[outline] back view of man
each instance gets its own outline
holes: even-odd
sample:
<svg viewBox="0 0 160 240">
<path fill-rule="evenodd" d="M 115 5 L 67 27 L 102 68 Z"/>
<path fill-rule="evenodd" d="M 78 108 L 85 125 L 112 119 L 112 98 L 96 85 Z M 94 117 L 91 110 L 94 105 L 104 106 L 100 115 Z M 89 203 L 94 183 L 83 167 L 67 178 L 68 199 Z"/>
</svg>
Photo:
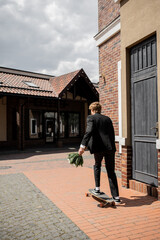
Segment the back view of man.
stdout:
<svg viewBox="0 0 160 240">
<path fill-rule="evenodd" d="M 82 155 L 87 147 L 90 151 L 91 154 L 94 154 L 95 162 L 94 168 L 95 186 L 94 193 L 98 195 L 99 193 L 100 195 L 100 183 L 101 163 L 104 156 L 105 161 L 105 165 L 108 176 L 110 187 L 111 193 L 116 202 L 120 202 L 119 195 L 117 180 L 117 178 L 115 172 L 115 153 L 116 149 L 115 144 L 115 137 L 114 130 L 112 122 L 110 118 L 101 114 L 101 104 L 98 102 L 94 102 L 88 107 L 91 111 L 91 116 L 90 114 L 87 118 L 87 127 L 79 149 L 79 154 Z"/>
</svg>

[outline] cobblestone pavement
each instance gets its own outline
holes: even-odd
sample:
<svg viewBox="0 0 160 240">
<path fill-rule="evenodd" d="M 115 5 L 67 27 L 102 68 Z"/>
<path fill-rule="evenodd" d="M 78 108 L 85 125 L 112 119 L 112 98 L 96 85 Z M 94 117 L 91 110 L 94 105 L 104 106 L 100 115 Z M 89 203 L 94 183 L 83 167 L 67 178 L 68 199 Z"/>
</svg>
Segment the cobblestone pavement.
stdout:
<svg viewBox="0 0 160 240">
<path fill-rule="evenodd" d="M 73 240 L 82 239 L 89 239 L 67 216 L 36 187 L 29 180 L 23 173 L 16 173 L 18 174 L 0 175 L 0 183 L 1 187 L 0 194 L 0 239 L 3 240 L 44 240 L 48 240 L 75 239 Z"/>
</svg>

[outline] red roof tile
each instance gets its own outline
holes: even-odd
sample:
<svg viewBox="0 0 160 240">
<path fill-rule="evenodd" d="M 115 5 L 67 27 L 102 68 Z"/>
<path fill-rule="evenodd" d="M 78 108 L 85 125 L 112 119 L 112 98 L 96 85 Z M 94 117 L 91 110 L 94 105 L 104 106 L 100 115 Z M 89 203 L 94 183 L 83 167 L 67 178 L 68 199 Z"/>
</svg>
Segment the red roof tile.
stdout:
<svg viewBox="0 0 160 240">
<path fill-rule="evenodd" d="M 49 75 L 27 72 L 19 70 L 0 67 L 0 93 L 7 94 L 7 93 L 12 94 L 16 94 L 34 96 L 53 97 L 57 97 L 61 96 L 66 89 L 71 88 L 75 83 L 80 76 L 82 76 L 89 85 L 91 89 L 95 93 L 93 94 L 98 95 L 97 91 L 86 75 L 82 69 L 66 74 L 57 77 L 53 77 Z M 31 83 L 28 86 L 27 82 Z"/>
<path fill-rule="evenodd" d="M 1 72 L 0 75 L 0 92 L 7 93 L 21 94 L 39 96 L 54 97 L 56 96 L 53 88 L 49 81 L 49 78 L 48 80 L 46 79 L 37 78 L 26 76 L 17 75 L 9 73 L 5 73 Z M 38 87 L 32 87 L 28 86 L 25 82 L 30 82 L 36 85 Z"/>
<path fill-rule="evenodd" d="M 52 78 L 50 78 L 50 82 L 54 89 L 57 97 L 58 97 L 58 96 L 63 90 L 63 89 L 67 87 L 67 86 L 80 71 L 81 70 L 79 70 L 66 74 L 56 77 Z"/>
</svg>

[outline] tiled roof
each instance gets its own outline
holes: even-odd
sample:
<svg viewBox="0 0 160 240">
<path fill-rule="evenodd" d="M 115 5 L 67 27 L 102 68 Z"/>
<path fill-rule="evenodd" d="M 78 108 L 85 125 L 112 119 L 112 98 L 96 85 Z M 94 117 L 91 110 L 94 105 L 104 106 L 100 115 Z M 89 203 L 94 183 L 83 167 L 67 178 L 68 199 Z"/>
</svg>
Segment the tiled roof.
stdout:
<svg viewBox="0 0 160 240">
<path fill-rule="evenodd" d="M 0 93 L 3 94 L 9 94 L 24 95 L 33 96 L 52 97 L 52 98 L 56 97 L 61 97 L 65 91 L 72 88 L 73 85 L 77 83 L 78 81 L 81 86 L 81 79 L 85 80 L 86 83 L 89 88 L 96 96 L 98 95 L 97 91 L 85 73 L 83 69 L 78 70 L 73 72 L 56 77 L 49 75 L 30 72 L 13 69 L 0 67 Z M 83 91 L 83 89 L 80 90 Z M 80 78 L 80 83 L 79 81 Z"/>
<path fill-rule="evenodd" d="M 9 73 L 5 73 L 1 72 L 0 75 L 0 92 L 4 93 L 21 94 L 28 95 L 39 96 L 54 97 L 56 96 L 53 88 L 49 81 L 49 79 L 44 79 L 27 76 L 18 75 Z M 26 82 L 30 82 L 36 85 L 37 87 L 28 86 Z"/>
<path fill-rule="evenodd" d="M 73 80 L 80 71 L 81 70 L 79 70 L 66 74 L 56 77 L 52 78 L 50 78 L 50 82 L 54 89 L 57 96 L 62 92 L 64 88 L 66 88 L 69 83 Z"/>
</svg>

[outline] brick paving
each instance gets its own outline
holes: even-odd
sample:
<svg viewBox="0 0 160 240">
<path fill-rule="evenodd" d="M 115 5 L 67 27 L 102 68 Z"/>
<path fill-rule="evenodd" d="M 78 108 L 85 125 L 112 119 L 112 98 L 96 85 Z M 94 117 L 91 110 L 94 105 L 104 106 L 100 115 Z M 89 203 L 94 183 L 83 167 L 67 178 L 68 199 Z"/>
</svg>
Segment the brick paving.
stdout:
<svg viewBox="0 0 160 240">
<path fill-rule="evenodd" d="M 93 165 L 93 156 L 89 152 L 85 152 L 84 157 L 84 166 L 76 168 L 67 162 L 68 151 L 63 150 L 61 151 L 33 151 L 29 152 L 0 155 L 0 183 L 2 187 L 0 192 L 1 198 L 0 204 L 1 212 L 1 239 L 7 240 L 12 239 L 45 239 L 88 239 L 86 238 L 95 239 L 144 239 L 160 239 L 160 202 L 154 198 L 130 189 L 121 188 L 121 179 L 118 180 L 120 195 L 123 202 L 120 206 L 101 208 L 97 207 L 98 202 L 92 198 L 87 198 L 85 194 L 94 184 L 92 165 Z M 105 171 L 101 173 L 101 190 L 110 195 L 108 182 Z"/>
</svg>

